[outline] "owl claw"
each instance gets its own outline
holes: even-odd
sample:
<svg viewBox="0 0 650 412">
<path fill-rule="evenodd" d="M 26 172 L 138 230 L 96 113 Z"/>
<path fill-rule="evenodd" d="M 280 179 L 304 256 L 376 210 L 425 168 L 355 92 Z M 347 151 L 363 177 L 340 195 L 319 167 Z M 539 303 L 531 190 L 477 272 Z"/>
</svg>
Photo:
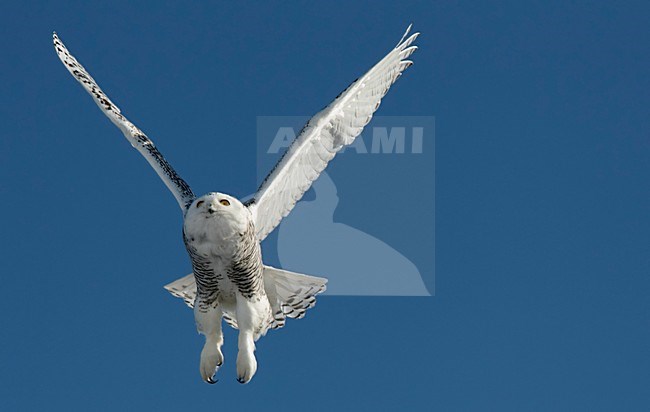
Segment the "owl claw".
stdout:
<svg viewBox="0 0 650 412">
<path fill-rule="evenodd" d="M 238 355 L 237 362 L 237 381 L 242 384 L 247 384 L 251 380 L 255 373 L 257 368 L 257 363 L 255 358 L 252 352 L 240 351 Z"/>
<path fill-rule="evenodd" d="M 200 368 L 200 372 L 202 377 L 204 381 L 210 384 L 215 384 L 218 380 L 214 378 L 223 362 L 223 357 L 220 350 L 215 346 L 210 345 L 206 345 L 201 355 Z"/>
</svg>

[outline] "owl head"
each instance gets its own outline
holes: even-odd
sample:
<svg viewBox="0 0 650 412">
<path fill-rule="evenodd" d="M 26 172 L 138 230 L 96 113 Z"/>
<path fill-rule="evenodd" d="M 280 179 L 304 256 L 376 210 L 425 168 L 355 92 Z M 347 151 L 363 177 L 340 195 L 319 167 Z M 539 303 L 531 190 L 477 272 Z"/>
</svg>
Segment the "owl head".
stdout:
<svg viewBox="0 0 650 412">
<path fill-rule="evenodd" d="M 186 224 L 190 221 L 200 224 L 202 221 L 206 224 L 211 223 L 216 223 L 225 228 L 230 227 L 235 230 L 240 231 L 245 229 L 249 223 L 251 216 L 249 210 L 237 199 L 226 194 L 215 192 L 210 192 L 196 199 L 191 203 L 186 212 L 185 218 Z"/>
</svg>

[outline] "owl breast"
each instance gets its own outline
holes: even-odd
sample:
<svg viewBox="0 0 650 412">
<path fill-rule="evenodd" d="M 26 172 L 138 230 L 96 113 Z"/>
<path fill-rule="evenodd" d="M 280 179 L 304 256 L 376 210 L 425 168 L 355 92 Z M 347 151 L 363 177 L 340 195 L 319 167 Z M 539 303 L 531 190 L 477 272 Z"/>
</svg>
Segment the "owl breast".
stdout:
<svg viewBox="0 0 650 412">
<path fill-rule="evenodd" d="M 231 300 L 236 290 L 249 299 L 255 294 L 264 293 L 263 289 L 261 252 L 252 221 L 247 221 L 244 227 L 236 221 L 229 221 L 219 216 L 206 216 L 197 214 L 193 216 L 187 216 L 184 225 L 184 241 L 191 260 L 199 294 L 217 299 Z"/>
<path fill-rule="evenodd" d="M 223 259 L 231 259 L 236 253 L 237 245 L 245 229 L 245 225 L 227 214 L 216 214 L 195 213 L 187 215 L 184 224 L 184 235 L 186 239 L 186 243 L 196 249 L 197 253 L 206 257 L 217 257 Z"/>
</svg>

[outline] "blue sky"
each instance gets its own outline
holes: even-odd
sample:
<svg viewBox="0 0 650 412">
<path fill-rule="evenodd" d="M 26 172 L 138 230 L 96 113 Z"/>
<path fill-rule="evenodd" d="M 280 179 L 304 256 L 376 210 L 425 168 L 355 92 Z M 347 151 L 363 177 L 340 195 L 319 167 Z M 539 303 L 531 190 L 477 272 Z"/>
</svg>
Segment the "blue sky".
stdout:
<svg viewBox="0 0 650 412">
<path fill-rule="evenodd" d="M 4 3 L 2 13 L 0 173 L 2 267 L 0 402 L 1 410 L 229 409 L 394 409 L 404 405 L 421 410 L 646 410 L 650 407 L 649 248 L 650 106 L 649 7 L 640 1 L 618 5 L 573 2 L 423 3 L 340 2 L 279 4 L 78 2 L 59 3 Z M 225 361 L 217 386 L 203 384 L 197 370 L 202 338 L 196 335 L 191 312 L 160 287 L 190 270 L 180 237 L 181 214 L 165 187 L 62 67 L 50 45 L 54 29 L 125 113 L 150 136 L 197 193 L 218 189 L 242 197 L 256 187 L 256 116 L 303 116 L 315 113 L 394 45 L 409 21 L 422 33 L 415 63 L 386 98 L 378 114 L 385 116 L 435 116 L 435 296 L 419 298 L 323 297 L 307 317 L 265 337 L 258 345 L 259 373 L 247 387 L 235 382 L 236 333 L 226 330 Z M 355 206 L 353 194 L 341 196 L 342 215 Z"/>
</svg>

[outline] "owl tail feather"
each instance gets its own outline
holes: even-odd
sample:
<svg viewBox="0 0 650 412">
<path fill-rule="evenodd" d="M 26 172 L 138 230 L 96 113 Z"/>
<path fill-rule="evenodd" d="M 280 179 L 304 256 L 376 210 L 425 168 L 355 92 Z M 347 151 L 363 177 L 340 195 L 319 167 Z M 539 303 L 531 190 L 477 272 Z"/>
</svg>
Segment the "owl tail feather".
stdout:
<svg viewBox="0 0 650 412">
<path fill-rule="evenodd" d="M 264 265 L 264 288 L 270 302 L 273 315 L 273 319 L 270 327 L 275 329 L 284 326 L 286 318 L 300 318 L 304 317 L 306 310 L 315 306 L 316 295 L 325 291 L 328 279 L 296 273 Z M 180 298 L 192 309 L 197 292 L 194 275 L 192 273 L 164 286 L 173 296 Z M 236 323 L 229 322 L 236 327 Z"/>
<path fill-rule="evenodd" d="M 327 279 L 324 278 L 300 274 L 268 266 L 264 266 L 264 279 L 265 289 L 270 302 L 274 318 L 271 324 L 271 328 L 275 329 L 284 326 L 286 317 L 299 319 L 304 317 L 306 311 L 315 306 L 316 300 L 316 295 L 325 291 L 326 287 Z"/>
</svg>

